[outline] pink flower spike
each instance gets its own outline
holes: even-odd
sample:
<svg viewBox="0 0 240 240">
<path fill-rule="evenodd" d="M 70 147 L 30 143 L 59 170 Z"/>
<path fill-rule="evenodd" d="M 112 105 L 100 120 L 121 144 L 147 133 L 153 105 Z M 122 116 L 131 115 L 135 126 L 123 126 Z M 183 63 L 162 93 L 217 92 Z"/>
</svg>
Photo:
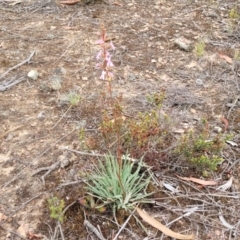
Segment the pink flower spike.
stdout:
<svg viewBox="0 0 240 240">
<path fill-rule="evenodd" d="M 115 50 L 115 46 L 113 44 L 111 40 L 110 45 L 112 50 Z"/>
<path fill-rule="evenodd" d="M 98 62 L 95 66 L 95 69 L 99 69 L 101 66 L 100 62 L 99 64 Z"/>
<path fill-rule="evenodd" d="M 108 72 L 108 76 L 112 78 L 114 75 L 112 72 Z"/>
<path fill-rule="evenodd" d="M 98 61 L 100 59 L 102 54 L 102 50 L 100 50 L 97 55 L 96 58 Z"/>
<path fill-rule="evenodd" d="M 100 78 L 102 80 L 106 79 L 105 78 L 106 72 L 104 71 L 102 71 Z"/>
<path fill-rule="evenodd" d="M 103 44 L 105 42 L 101 39 L 100 39 L 95 42 L 98 44 Z"/>
<path fill-rule="evenodd" d="M 110 56 L 106 58 L 107 63 L 107 67 L 114 67 L 114 65 L 111 60 L 111 56 Z"/>
</svg>

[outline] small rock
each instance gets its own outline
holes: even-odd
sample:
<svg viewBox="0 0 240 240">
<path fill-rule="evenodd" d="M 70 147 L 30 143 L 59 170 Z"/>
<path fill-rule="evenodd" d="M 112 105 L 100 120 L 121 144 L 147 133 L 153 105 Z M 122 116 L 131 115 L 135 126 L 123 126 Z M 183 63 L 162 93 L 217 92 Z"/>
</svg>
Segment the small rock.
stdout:
<svg viewBox="0 0 240 240">
<path fill-rule="evenodd" d="M 186 51 L 190 51 L 192 47 L 191 45 L 191 41 L 190 41 L 187 39 L 183 37 L 180 37 L 176 39 L 175 38 L 174 42 L 179 48 L 184 50 Z"/>
<path fill-rule="evenodd" d="M 190 110 L 191 113 L 195 114 L 196 112 L 196 110 L 192 108 Z"/>
<path fill-rule="evenodd" d="M 53 76 L 51 79 L 51 84 L 52 90 L 56 91 L 60 89 L 61 87 L 62 80 L 61 77 L 57 76 Z"/>
<path fill-rule="evenodd" d="M 27 76 L 33 80 L 37 80 L 38 76 L 38 72 L 35 70 L 31 70 L 30 73 L 29 71 Z"/>
<path fill-rule="evenodd" d="M 45 116 L 46 118 L 46 113 L 43 111 L 42 111 L 38 114 L 37 118 L 40 120 L 44 120 Z"/>
<path fill-rule="evenodd" d="M 88 79 L 88 77 L 82 77 L 83 82 L 84 81 L 87 81 Z"/>
<path fill-rule="evenodd" d="M 224 130 L 220 127 L 216 126 L 215 126 L 213 130 L 215 131 L 213 132 L 220 133 Z"/>
<path fill-rule="evenodd" d="M 203 81 L 200 79 L 196 79 L 196 81 L 195 81 L 197 85 L 201 85 L 199 86 L 203 85 Z"/>
<path fill-rule="evenodd" d="M 62 67 L 59 67 L 55 69 L 53 73 L 57 75 L 64 75 L 68 72 L 67 71 L 66 69 Z"/>
<path fill-rule="evenodd" d="M 58 161 L 60 161 L 60 167 L 63 168 L 67 167 L 70 163 L 70 162 L 66 155 L 62 154 L 64 155 L 60 155 L 58 158 Z"/>
<path fill-rule="evenodd" d="M 11 133 L 10 132 L 5 140 L 7 141 L 11 141 L 13 138 L 13 134 Z"/>
</svg>

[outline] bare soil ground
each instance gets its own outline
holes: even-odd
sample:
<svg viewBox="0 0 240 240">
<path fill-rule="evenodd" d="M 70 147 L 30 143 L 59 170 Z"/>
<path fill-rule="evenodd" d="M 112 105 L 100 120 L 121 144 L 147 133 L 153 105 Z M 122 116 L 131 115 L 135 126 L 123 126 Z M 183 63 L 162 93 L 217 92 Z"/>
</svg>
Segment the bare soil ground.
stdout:
<svg viewBox="0 0 240 240">
<path fill-rule="evenodd" d="M 211 177 L 223 183 L 233 177 L 233 183 L 230 190 L 220 191 L 213 187 L 199 188 L 194 184 L 178 179 L 175 175 L 200 177 L 186 167 L 177 166 L 173 169 L 176 159 L 169 159 L 164 163 L 157 157 L 150 160 L 159 166 L 156 176 L 159 183 L 165 181 L 178 186 L 181 192 L 174 195 L 162 185 L 156 186 L 156 204 L 143 207 L 153 216 L 166 225 L 184 214 L 186 209 L 197 207 L 195 212 L 168 225 L 174 231 L 194 235 L 198 240 L 240 239 L 240 207 L 239 203 L 240 191 L 240 75 L 239 51 L 240 47 L 240 26 L 239 19 L 232 21 L 229 17 L 229 13 L 234 7 L 239 14 L 240 4 L 235 0 L 201 0 L 197 1 L 185 0 L 147 0 L 91 1 L 87 4 L 83 2 L 72 5 L 64 5 L 52 0 L 38 0 L 18 1 L 0 0 L 0 177 L 0 239 L 99 239 L 84 223 L 85 218 L 95 227 L 99 226 L 105 239 L 113 239 L 120 227 L 115 221 L 111 211 L 101 214 L 82 207 L 77 201 L 85 192 L 81 173 L 92 170 L 92 163 L 97 157 L 77 153 L 66 149 L 87 152 L 79 139 L 79 129 L 84 128 L 87 134 L 93 138 L 98 135 L 102 107 L 100 99 L 102 89 L 106 88 L 105 83 L 99 79 L 100 72 L 95 69 L 95 56 L 98 50 L 96 39 L 103 23 L 116 48 L 112 58 L 115 65 L 113 87 L 115 95 L 122 94 L 125 115 L 133 117 L 137 112 L 151 109 L 146 99 L 146 95 L 164 90 L 167 94 L 162 108 L 174 120 L 175 128 L 173 135 L 179 135 L 184 125 L 193 128 L 199 119 L 204 118 L 208 120 L 210 132 L 221 128 L 233 136 L 232 141 L 237 144 L 228 145 L 223 153 L 224 163 Z M 147 233 L 132 219 L 121 234 L 119 239 L 171 239 L 146 224 Z M 66 212 L 66 219 L 61 226 L 63 235 L 54 232 L 58 226 L 55 220 L 51 220 L 46 199 L 55 196 L 65 200 L 66 206 L 73 204 Z M 72 89 L 81 95 L 81 103 L 70 109 L 62 97 Z M 199 41 L 204 41 L 206 45 L 204 54 L 198 57 L 193 49 Z M 175 43 L 180 37 L 189 40 L 190 47 L 187 52 Z M 95 153 L 104 154 L 109 148 L 101 145 L 101 139 L 97 137 Z M 26 77 L 30 70 L 35 70 L 40 74 L 36 81 Z M 119 212 L 117 218 L 121 226 L 128 216 Z M 53 84 L 60 81 L 62 87 L 58 90 L 53 90 Z M 24 62 L 34 52 L 30 60 L 6 73 L 12 67 Z M 18 84 L 9 87 L 9 81 L 13 81 L 21 80 Z M 229 126 L 224 125 L 223 117 L 229 122 Z"/>
</svg>

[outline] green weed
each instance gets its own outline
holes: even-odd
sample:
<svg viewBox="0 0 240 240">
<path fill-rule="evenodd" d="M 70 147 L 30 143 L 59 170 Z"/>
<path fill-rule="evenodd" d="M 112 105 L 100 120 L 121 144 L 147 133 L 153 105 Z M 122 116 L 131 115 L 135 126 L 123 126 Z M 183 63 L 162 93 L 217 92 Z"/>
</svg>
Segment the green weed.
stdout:
<svg viewBox="0 0 240 240">
<path fill-rule="evenodd" d="M 232 20 L 236 20 L 240 18 L 240 13 L 239 15 L 237 7 L 232 8 L 229 12 L 229 18 Z"/>
<path fill-rule="evenodd" d="M 192 165 L 198 170 L 203 171 L 208 171 L 208 170 L 212 171 L 217 170 L 217 166 L 224 160 L 220 156 L 221 150 L 224 148 L 226 139 L 228 139 L 228 136 L 224 137 L 220 135 L 215 136 L 209 140 L 209 135 L 207 129 L 203 129 L 201 134 L 195 134 L 191 132 L 183 136 L 180 140 L 179 145 L 177 149 L 177 153 L 183 155 L 185 160 Z"/>
<path fill-rule="evenodd" d="M 194 52 L 197 57 L 201 57 L 203 56 L 205 52 L 205 48 L 206 46 L 204 41 L 200 41 L 195 44 Z"/>
<path fill-rule="evenodd" d="M 50 217 L 60 222 L 63 222 L 64 219 L 63 212 L 65 205 L 64 199 L 63 201 L 61 198 L 61 200 L 56 197 L 51 197 L 53 198 L 47 199 L 50 212 Z"/>
</svg>

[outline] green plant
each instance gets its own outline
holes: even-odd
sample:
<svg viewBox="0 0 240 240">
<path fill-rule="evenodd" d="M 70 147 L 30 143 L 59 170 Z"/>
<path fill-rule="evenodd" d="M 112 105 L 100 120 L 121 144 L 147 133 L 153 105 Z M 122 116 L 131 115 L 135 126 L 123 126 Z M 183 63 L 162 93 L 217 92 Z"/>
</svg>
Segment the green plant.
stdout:
<svg viewBox="0 0 240 240">
<path fill-rule="evenodd" d="M 48 205 L 50 212 L 50 217 L 60 222 L 63 222 L 64 219 L 63 212 L 65 205 L 64 199 L 63 201 L 61 198 L 61 200 L 56 197 L 53 197 L 47 200 L 48 201 Z"/>
<path fill-rule="evenodd" d="M 58 125 L 60 121 L 64 118 L 70 109 L 76 105 L 77 105 L 80 99 L 80 97 L 78 93 L 74 91 L 69 91 L 69 93 L 65 95 L 63 99 L 61 100 L 67 101 L 65 102 L 70 103 L 70 105 L 63 115 L 62 116 L 56 123 L 52 128 L 53 129 Z"/>
<path fill-rule="evenodd" d="M 132 162 L 128 156 L 122 157 L 122 166 L 119 166 L 119 163 L 116 158 L 111 155 L 106 155 L 104 163 L 100 160 L 98 166 L 95 166 L 94 173 L 89 174 L 89 181 L 86 182 L 87 186 L 86 188 L 89 195 L 98 199 L 103 203 L 102 206 L 107 205 L 111 205 L 115 211 L 115 209 L 122 209 L 129 210 L 133 208 L 139 203 L 145 203 L 152 202 L 146 198 L 154 193 L 147 193 L 146 190 L 148 186 L 152 179 L 152 175 L 148 166 L 144 165 L 142 159 L 137 163 Z M 143 168 L 145 170 L 142 172 Z"/>
<path fill-rule="evenodd" d="M 221 151 L 224 147 L 226 138 L 222 138 L 221 135 L 214 136 L 212 140 L 207 139 L 209 138 L 208 133 L 206 129 L 204 129 L 201 134 L 195 134 L 191 132 L 184 136 L 180 139 L 180 143 L 177 150 L 177 153 L 182 153 L 185 159 L 199 170 L 203 171 L 208 170 L 212 171 L 217 170 L 217 166 L 224 160 L 220 157 L 219 156 Z"/>
<path fill-rule="evenodd" d="M 205 46 L 206 46 L 204 41 L 200 41 L 196 43 L 195 46 L 194 51 L 196 56 L 199 57 L 203 56 L 205 51 Z"/>
<path fill-rule="evenodd" d="M 195 166 L 202 169 L 207 169 L 211 171 L 213 171 L 217 170 L 218 163 L 219 164 L 224 160 L 220 157 L 216 156 L 213 156 L 211 157 L 202 155 L 198 157 L 194 157 L 190 159 L 191 163 Z"/>
<path fill-rule="evenodd" d="M 158 138 L 160 130 L 159 125 L 160 125 L 157 113 L 156 111 L 152 110 L 151 112 L 146 114 L 146 113 L 139 114 L 138 118 L 128 122 L 129 143 L 132 145 L 136 147 L 141 148 L 153 142 L 153 138 Z"/>
<path fill-rule="evenodd" d="M 165 98 L 165 93 L 166 92 L 162 91 L 159 93 L 154 93 L 150 95 L 147 96 L 147 100 L 155 106 L 153 107 L 157 107 L 159 110 L 162 106 L 162 104 Z"/>
<path fill-rule="evenodd" d="M 234 52 L 234 58 L 235 60 L 240 61 L 240 49 L 235 49 Z"/>
<path fill-rule="evenodd" d="M 77 105 L 80 100 L 80 95 L 75 91 L 68 91 L 70 92 L 66 95 L 69 102 L 70 102 L 71 106 L 73 106 Z"/>
<path fill-rule="evenodd" d="M 229 14 L 229 20 L 228 29 L 229 33 L 233 33 L 234 31 L 238 29 L 238 21 L 240 17 L 240 13 L 239 15 L 237 6 L 235 7 L 234 7 L 230 10 L 228 16 Z"/>
<path fill-rule="evenodd" d="M 236 20 L 240 18 L 240 13 L 239 15 L 237 7 L 232 8 L 229 12 L 229 18 L 232 20 Z"/>
</svg>

